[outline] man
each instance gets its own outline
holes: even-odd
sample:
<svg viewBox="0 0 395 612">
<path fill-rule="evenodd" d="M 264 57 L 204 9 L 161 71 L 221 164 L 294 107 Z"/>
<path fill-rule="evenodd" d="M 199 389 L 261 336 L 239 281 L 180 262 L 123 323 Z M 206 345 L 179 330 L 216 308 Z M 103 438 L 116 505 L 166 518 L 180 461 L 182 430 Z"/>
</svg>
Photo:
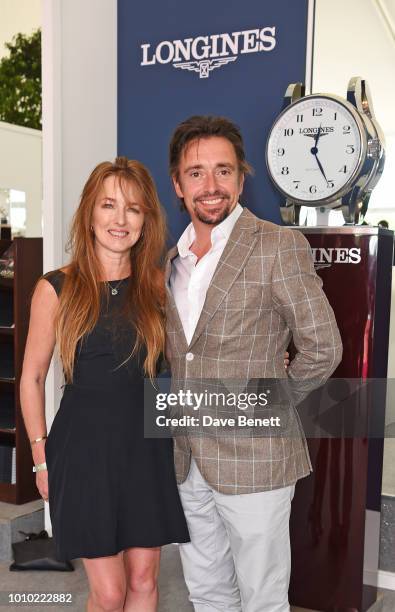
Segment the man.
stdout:
<svg viewBox="0 0 395 612">
<path fill-rule="evenodd" d="M 168 257 L 167 355 L 173 379 L 186 381 L 194 379 L 268 379 L 287 378 L 293 383 L 295 403 L 328 378 L 341 359 L 341 342 L 334 316 L 314 269 L 309 245 L 301 233 L 257 218 L 239 203 L 246 174 L 250 173 L 238 128 L 225 118 L 196 115 L 183 122 L 175 131 L 170 146 L 170 170 L 176 193 L 192 220 Z M 179 489 L 191 536 L 191 543 L 180 546 L 184 575 L 196 612 L 284 612 L 289 610 L 288 591 L 290 572 L 289 517 L 296 480 L 309 474 L 311 466 L 305 439 L 299 427 L 300 435 L 289 437 L 198 436 L 188 435 L 175 437 L 175 463 Z M 292 336 L 297 352 L 286 375 L 282 358 Z"/>
</svg>

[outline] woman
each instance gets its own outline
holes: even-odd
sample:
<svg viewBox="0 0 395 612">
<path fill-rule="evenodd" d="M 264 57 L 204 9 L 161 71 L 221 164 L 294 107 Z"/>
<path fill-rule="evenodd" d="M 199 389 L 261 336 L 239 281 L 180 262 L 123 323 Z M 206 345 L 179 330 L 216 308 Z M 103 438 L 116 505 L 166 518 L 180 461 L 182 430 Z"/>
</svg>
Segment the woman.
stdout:
<svg viewBox="0 0 395 612">
<path fill-rule="evenodd" d="M 151 612 L 157 609 L 157 580 L 161 546 L 171 542 L 187 542 L 189 537 L 175 481 L 171 440 L 144 439 L 143 400 L 144 377 L 153 378 L 164 346 L 164 286 L 160 263 L 164 247 L 165 223 L 153 181 L 146 168 L 138 162 L 118 157 L 114 164 L 105 161 L 96 167 L 85 185 L 71 231 L 71 263 L 66 267 L 47 274 L 38 282 L 32 300 L 31 315 L 21 383 L 22 409 L 37 472 L 37 486 L 43 498 L 48 499 L 57 553 L 60 559 L 82 558 L 89 580 L 88 610 L 130 610 L 134 612 Z M 62 364 L 66 383 L 61 403 L 48 437 L 46 433 L 44 402 L 45 379 L 56 344 Z"/>
</svg>

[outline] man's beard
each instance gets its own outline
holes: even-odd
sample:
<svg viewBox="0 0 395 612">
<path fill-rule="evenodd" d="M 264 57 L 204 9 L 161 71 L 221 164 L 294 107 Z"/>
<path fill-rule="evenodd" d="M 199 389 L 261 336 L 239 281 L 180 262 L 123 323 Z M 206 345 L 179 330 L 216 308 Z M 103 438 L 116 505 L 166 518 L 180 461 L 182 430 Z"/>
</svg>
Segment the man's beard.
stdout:
<svg viewBox="0 0 395 612">
<path fill-rule="evenodd" d="M 195 206 L 194 211 L 196 216 L 198 220 L 204 223 L 211 225 L 218 225 L 228 217 L 230 213 L 230 209 L 231 205 L 230 198 L 228 194 L 221 192 L 215 192 L 214 194 L 206 195 L 195 199 Z M 203 211 L 198 208 L 199 204 L 199 200 L 204 199 L 207 197 L 216 197 L 214 196 L 221 197 L 227 199 L 227 203 L 224 208 L 222 208 L 215 213 L 216 208 L 214 206 L 212 211 Z"/>
</svg>

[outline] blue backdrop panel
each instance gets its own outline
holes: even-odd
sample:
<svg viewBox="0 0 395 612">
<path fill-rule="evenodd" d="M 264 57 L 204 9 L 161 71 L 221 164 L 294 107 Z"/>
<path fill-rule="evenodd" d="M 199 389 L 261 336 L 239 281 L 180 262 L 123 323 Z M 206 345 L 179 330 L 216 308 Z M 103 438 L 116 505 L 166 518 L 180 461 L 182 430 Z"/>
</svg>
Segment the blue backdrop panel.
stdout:
<svg viewBox="0 0 395 612">
<path fill-rule="evenodd" d="M 229 0 L 221 2 L 201 0 L 196 4 L 182 0 L 146 0 L 140 3 L 130 0 L 118 0 L 118 154 L 141 160 L 149 167 L 155 179 L 161 200 L 166 209 L 172 242 L 176 240 L 188 221 L 187 213 L 181 213 L 168 174 L 168 143 L 177 124 L 192 114 L 215 114 L 227 116 L 241 127 L 248 159 L 255 169 L 255 176 L 245 184 L 243 202 L 260 217 L 280 223 L 278 204 L 281 198 L 271 185 L 265 166 L 265 147 L 268 130 L 281 107 L 285 89 L 290 82 L 305 81 L 307 32 L 308 0 Z"/>
</svg>

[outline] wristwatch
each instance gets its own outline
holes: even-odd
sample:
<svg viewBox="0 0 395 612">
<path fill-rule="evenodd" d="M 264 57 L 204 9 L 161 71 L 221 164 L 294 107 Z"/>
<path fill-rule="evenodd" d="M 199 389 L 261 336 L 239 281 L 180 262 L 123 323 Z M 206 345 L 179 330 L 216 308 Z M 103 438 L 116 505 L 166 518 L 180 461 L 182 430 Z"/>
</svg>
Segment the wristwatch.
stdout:
<svg viewBox="0 0 395 612">
<path fill-rule="evenodd" d="M 47 466 L 46 462 L 43 463 L 34 465 L 33 468 L 33 472 L 38 472 L 42 471 L 47 470 Z"/>
</svg>

